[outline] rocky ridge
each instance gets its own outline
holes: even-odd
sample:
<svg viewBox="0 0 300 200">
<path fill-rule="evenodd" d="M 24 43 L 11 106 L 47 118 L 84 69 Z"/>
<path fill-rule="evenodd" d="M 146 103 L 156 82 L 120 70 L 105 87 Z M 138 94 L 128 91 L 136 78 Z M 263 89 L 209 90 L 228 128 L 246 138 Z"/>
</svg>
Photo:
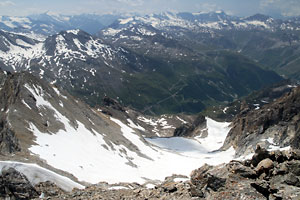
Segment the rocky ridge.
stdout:
<svg viewBox="0 0 300 200">
<path fill-rule="evenodd" d="M 124 104 L 149 114 L 159 114 L 185 112 L 192 113 L 197 113 L 207 106 L 218 102 L 231 101 L 252 91 L 283 79 L 274 72 L 263 70 L 259 64 L 238 53 L 230 51 L 216 51 L 208 45 L 204 47 L 201 42 L 191 46 L 184 38 L 171 38 L 164 30 L 160 30 L 146 24 L 135 24 L 126 28 L 113 37 L 93 36 L 81 30 L 74 30 L 62 31 L 42 39 L 34 37 L 27 37 L 21 34 L 10 32 L 0 31 L 0 66 L 3 70 L 16 71 L 27 71 L 51 83 L 55 83 L 66 89 L 74 96 L 79 97 L 92 106 L 101 104 L 101 100 L 105 95 L 118 100 Z"/>
<path fill-rule="evenodd" d="M 286 147 L 290 146 L 299 150 L 299 137 L 300 129 L 299 131 L 300 91 L 300 87 L 296 87 L 290 92 L 273 102 L 265 105 L 261 109 L 252 110 L 245 104 L 240 113 L 235 118 L 232 123 L 232 127 L 224 143 L 223 148 L 227 148 L 233 146 L 237 151 L 237 155 L 248 154 L 252 152 L 257 144 L 258 144 L 266 148 Z"/>
</svg>

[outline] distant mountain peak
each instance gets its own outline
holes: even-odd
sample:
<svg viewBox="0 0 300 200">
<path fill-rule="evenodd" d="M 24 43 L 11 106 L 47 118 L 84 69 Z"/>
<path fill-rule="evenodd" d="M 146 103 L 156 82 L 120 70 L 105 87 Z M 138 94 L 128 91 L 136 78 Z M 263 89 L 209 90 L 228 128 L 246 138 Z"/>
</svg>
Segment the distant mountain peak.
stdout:
<svg viewBox="0 0 300 200">
<path fill-rule="evenodd" d="M 249 20 L 250 21 L 254 20 L 261 21 L 266 21 L 270 19 L 274 19 L 271 17 L 266 15 L 260 14 L 256 14 L 254 15 L 253 15 L 249 17 L 245 18 L 245 20 Z"/>
</svg>

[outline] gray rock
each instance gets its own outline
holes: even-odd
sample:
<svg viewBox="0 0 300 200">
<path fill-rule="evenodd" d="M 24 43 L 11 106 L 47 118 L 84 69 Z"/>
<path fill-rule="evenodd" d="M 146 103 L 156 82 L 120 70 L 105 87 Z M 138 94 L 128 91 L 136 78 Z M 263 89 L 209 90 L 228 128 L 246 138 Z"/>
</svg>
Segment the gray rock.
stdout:
<svg viewBox="0 0 300 200">
<path fill-rule="evenodd" d="M 271 145 L 277 144 L 275 145 L 282 147 L 290 146 L 296 149 L 300 149 L 300 119 L 299 121 L 300 113 L 300 87 L 297 87 L 280 98 L 269 104 L 267 104 L 258 110 L 251 110 L 245 113 L 241 112 L 235 118 L 232 123 L 232 128 L 228 134 L 223 146 L 222 149 L 227 149 L 233 146 L 236 150 L 236 155 L 239 156 L 247 154 L 254 151 L 256 144 L 266 148 L 267 148 Z M 276 159 L 280 162 L 284 161 L 286 155 L 279 155 Z M 255 167 L 257 163 L 268 157 L 261 158 L 257 157 L 259 160 L 253 160 L 253 164 Z M 271 143 L 268 138 L 274 138 Z"/>
<path fill-rule="evenodd" d="M 300 183 L 299 180 L 294 174 L 290 173 L 289 175 L 288 173 L 285 177 L 285 181 L 284 181 L 286 184 L 298 187 L 300 187 Z"/>
<path fill-rule="evenodd" d="M 13 168 L 8 168 L 10 169 L 4 169 L 2 170 L 2 174 L 0 177 L 0 197 L 11 197 L 22 200 L 23 199 L 29 199 L 40 196 L 39 195 L 38 193 L 35 189 L 24 175 L 17 171 Z"/>
</svg>

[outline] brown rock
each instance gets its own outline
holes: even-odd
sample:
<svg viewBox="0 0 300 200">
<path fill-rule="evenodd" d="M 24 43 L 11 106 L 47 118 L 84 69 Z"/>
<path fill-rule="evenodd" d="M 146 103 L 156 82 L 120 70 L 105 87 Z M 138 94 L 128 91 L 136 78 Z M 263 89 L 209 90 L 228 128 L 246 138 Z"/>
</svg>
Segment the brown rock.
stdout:
<svg viewBox="0 0 300 200">
<path fill-rule="evenodd" d="M 274 167 L 274 164 L 272 160 L 268 158 L 265 159 L 260 162 L 259 163 L 255 169 L 255 171 L 258 173 L 256 174 L 260 174 L 264 172 L 267 172 Z"/>
</svg>

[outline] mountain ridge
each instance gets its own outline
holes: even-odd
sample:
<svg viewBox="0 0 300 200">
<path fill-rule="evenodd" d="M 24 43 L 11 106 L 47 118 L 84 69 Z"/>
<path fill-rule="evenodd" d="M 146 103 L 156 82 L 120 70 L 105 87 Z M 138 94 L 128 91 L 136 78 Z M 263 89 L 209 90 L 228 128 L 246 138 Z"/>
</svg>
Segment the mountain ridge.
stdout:
<svg viewBox="0 0 300 200">
<path fill-rule="evenodd" d="M 190 47 L 181 41 L 171 38 L 163 32 L 149 26 L 139 25 L 135 28 L 130 26 L 119 33 L 115 42 L 105 37 L 95 37 L 83 31 L 77 30 L 63 31 L 48 37 L 42 41 L 34 40 L 18 34 L 1 32 L 3 43 L 7 49 L 0 53 L 2 60 L 1 68 L 5 70 L 18 71 L 27 71 L 46 80 L 51 83 L 55 83 L 67 89 L 71 94 L 81 98 L 93 106 L 100 104 L 102 99 L 105 95 L 117 99 L 124 104 L 146 112 L 159 114 L 168 113 L 188 112 L 195 113 L 214 103 L 222 101 L 230 101 L 235 98 L 245 95 L 254 90 L 282 79 L 271 71 L 262 70 L 256 63 L 236 53 L 227 51 L 208 51 L 204 52 Z M 250 82 L 246 82 L 239 77 L 248 75 Z M 198 90 L 196 94 L 191 93 Z M 200 96 L 200 92 L 205 94 Z"/>
</svg>

